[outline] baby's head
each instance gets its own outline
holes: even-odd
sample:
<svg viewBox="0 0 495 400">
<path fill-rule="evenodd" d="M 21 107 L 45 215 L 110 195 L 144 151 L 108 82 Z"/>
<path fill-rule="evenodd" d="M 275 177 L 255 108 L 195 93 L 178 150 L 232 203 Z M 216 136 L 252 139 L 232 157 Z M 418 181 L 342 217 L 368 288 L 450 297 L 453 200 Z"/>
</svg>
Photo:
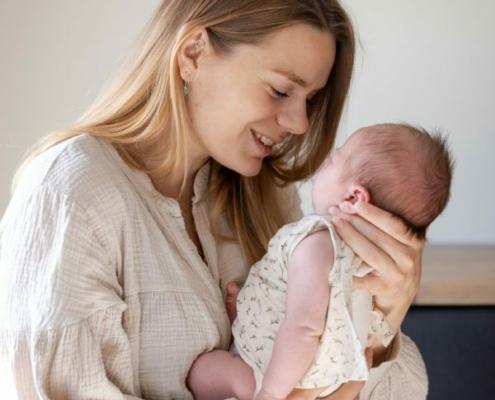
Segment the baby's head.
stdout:
<svg viewBox="0 0 495 400">
<path fill-rule="evenodd" d="M 372 203 L 404 219 L 413 234 L 421 238 L 425 236 L 426 228 L 444 210 L 449 198 L 453 164 L 444 138 L 438 134 L 430 135 L 426 131 L 404 124 L 379 124 L 358 130 L 331 156 L 325 162 L 314 178 L 312 197 L 314 210 L 318 214 L 327 214 L 329 206 L 339 206 L 343 211 L 352 212 L 352 205 L 360 201 Z"/>
</svg>

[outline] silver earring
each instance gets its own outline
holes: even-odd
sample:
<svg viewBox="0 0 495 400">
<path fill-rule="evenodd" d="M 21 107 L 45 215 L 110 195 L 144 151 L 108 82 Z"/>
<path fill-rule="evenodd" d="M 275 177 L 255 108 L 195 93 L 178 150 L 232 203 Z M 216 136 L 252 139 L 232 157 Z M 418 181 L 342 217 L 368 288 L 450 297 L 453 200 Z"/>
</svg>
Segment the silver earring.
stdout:
<svg viewBox="0 0 495 400">
<path fill-rule="evenodd" d="M 190 90 L 189 83 L 186 81 L 184 81 L 183 89 L 185 97 L 186 96 L 188 96 Z"/>
</svg>

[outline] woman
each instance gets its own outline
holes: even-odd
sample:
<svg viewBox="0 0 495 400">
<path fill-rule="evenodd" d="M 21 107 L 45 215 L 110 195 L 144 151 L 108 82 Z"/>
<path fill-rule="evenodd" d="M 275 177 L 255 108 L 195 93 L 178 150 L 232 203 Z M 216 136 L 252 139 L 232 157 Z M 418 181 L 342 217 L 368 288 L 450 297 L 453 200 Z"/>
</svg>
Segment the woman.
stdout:
<svg viewBox="0 0 495 400">
<path fill-rule="evenodd" d="M 226 296 L 227 283 L 244 281 L 248 266 L 263 255 L 269 239 L 281 225 L 300 217 L 299 200 L 292 184 L 314 173 L 332 147 L 349 86 L 353 64 L 354 42 L 351 23 L 337 1 L 257 0 L 186 0 L 162 2 L 130 59 L 113 84 L 72 127 L 51 134 L 34 151 L 17 175 L 15 192 L 0 227 L 1 387 L 14 398 L 135 399 L 191 399 L 185 383 L 189 368 L 197 355 L 215 348 L 227 349 L 230 342 L 230 323 L 235 314 L 235 288 Z M 370 205 L 357 216 L 333 215 L 342 238 L 378 272 L 357 284 L 370 289 L 393 330 L 397 332 L 418 288 L 422 243 L 409 239 L 402 221 Z M 360 391 L 362 398 L 425 398 L 426 376 L 420 354 L 408 338 L 399 333 L 389 349 L 372 345 L 373 361 L 370 380 L 365 384 L 348 383 L 328 399 L 354 399 Z M 293 398 L 315 398 L 312 392 L 293 391 Z"/>
</svg>

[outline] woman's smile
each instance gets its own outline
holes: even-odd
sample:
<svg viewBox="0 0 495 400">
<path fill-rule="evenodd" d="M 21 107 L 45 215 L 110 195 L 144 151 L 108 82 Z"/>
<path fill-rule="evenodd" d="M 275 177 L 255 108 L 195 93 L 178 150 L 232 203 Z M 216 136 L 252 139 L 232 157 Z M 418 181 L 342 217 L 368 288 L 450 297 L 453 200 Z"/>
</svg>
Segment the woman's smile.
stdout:
<svg viewBox="0 0 495 400">
<path fill-rule="evenodd" d="M 261 151 L 261 155 L 265 157 L 266 156 L 270 155 L 272 152 L 272 146 L 273 144 L 269 146 L 268 145 L 263 143 L 263 141 L 268 144 L 271 140 L 260 134 L 252 129 L 251 130 L 251 134 L 255 144 L 257 148 Z"/>
</svg>

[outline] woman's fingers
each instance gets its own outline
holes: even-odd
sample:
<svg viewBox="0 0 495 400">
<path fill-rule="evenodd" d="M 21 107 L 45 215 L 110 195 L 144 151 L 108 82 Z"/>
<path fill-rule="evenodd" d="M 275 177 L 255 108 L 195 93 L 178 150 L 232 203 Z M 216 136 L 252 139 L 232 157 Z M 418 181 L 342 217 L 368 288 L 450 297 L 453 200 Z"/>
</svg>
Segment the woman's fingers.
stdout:
<svg viewBox="0 0 495 400">
<path fill-rule="evenodd" d="M 362 288 L 367 290 L 372 294 L 370 295 L 376 296 L 382 292 L 384 288 L 383 285 L 383 281 L 377 276 L 372 273 L 370 273 L 363 277 L 353 277 L 353 288 L 358 289 Z"/>
<path fill-rule="evenodd" d="M 395 215 L 372 204 L 363 202 L 359 202 L 354 205 L 355 211 L 363 218 L 386 233 L 405 245 L 417 248 L 421 248 L 425 243 L 421 240 L 417 239 L 409 232 L 408 228 L 402 220 Z"/>
<path fill-rule="evenodd" d="M 233 323 L 237 315 L 236 304 L 237 296 L 239 292 L 240 288 L 239 284 L 236 282 L 229 282 L 226 287 L 227 294 L 226 297 L 226 308 L 229 319 L 231 324 Z"/>
<path fill-rule="evenodd" d="M 399 271 L 397 269 L 394 261 L 387 252 L 368 239 L 370 237 L 367 235 L 369 228 L 363 229 L 363 224 L 358 224 L 359 227 L 365 231 L 364 233 L 359 230 L 358 227 L 354 226 L 353 221 L 349 221 L 342 218 L 333 218 L 332 221 L 333 221 L 339 235 L 346 244 L 367 264 L 376 270 L 379 275 L 389 277 L 389 279 L 397 279 Z M 350 216 L 356 220 L 360 217 Z"/>
<path fill-rule="evenodd" d="M 416 265 L 414 257 L 418 250 L 407 245 L 393 237 L 359 215 L 345 214 L 334 210 L 334 215 L 333 220 L 338 229 L 338 233 L 346 234 L 340 229 L 338 219 L 346 221 L 370 243 L 375 246 L 373 247 L 380 250 L 380 254 L 373 251 L 371 247 L 367 246 L 356 248 L 350 243 L 348 243 L 357 254 L 361 256 L 360 251 L 369 253 L 366 259 L 375 258 L 380 262 L 393 262 L 396 266 L 400 268 L 402 272 L 406 272 Z M 372 261 L 367 263 L 378 270 L 378 265 Z M 352 238 L 354 235 L 351 230 L 350 237 Z M 358 237 L 354 242 L 359 242 Z M 385 261 L 383 255 L 387 255 Z M 347 242 L 346 238 L 343 237 L 344 241 Z M 345 225 L 344 221 L 341 225 Z M 401 219 L 395 218 L 399 221 Z"/>
</svg>

